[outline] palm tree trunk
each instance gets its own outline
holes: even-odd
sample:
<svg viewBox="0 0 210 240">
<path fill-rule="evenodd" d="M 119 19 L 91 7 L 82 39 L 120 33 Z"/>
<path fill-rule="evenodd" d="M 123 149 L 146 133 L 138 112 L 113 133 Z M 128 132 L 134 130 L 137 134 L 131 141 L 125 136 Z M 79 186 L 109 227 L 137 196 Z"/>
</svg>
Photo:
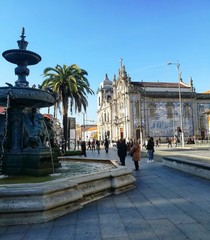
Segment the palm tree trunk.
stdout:
<svg viewBox="0 0 210 240">
<path fill-rule="evenodd" d="M 67 126 L 68 122 L 68 100 L 65 101 L 65 100 L 63 102 L 62 106 L 63 104 L 63 129 L 64 145 L 64 150 L 66 153 L 67 147 L 68 133 L 67 129 L 68 130 Z M 63 97 L 63 99 L 66 99 L 64 97 Z"/>
<path fill-rule="evenodd" d="M 63 116 L 63 130 L 64 144 L 64 151 L 66 151 L 67 147 L 68 134 L 67 129 L 67 125 L 68 115 L 65 113 Z"/>
</svg>

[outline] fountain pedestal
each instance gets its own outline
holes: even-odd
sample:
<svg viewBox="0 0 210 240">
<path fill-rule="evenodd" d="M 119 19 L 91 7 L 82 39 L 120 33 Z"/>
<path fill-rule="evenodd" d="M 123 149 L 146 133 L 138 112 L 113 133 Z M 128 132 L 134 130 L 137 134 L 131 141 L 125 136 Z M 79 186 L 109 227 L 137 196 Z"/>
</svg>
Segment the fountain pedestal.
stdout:
<svg viewBox="0 0 210 240">
<path fill-rule="evenodd" d="M 44 149 L 36 152 L 37 151 L 32 150 L 28 150 L 20 152 L 19 150 L 15 151 L 12 151 L 6 154 L 5 163 L 4 161 L 3 168 L 4 170 L 7 175 L 15 175 L 19 174 L 24 175 L 38 176 L 45 175 L 49 174 L 53 172 L 53 168 L 52 164 L 51 155 L 48 149 Z"/>
<path fill-rule="evenodd" d="M 26 66 L 36 64 L 42 59 L 39 55 L 33 52 L 26 50 L 28 43 L 24 39 L 24 28 L 20 39 L 18 42 L 19 49 L 6 50 L 2 55 L 9 62 L 19 65 L 15 69 L 15 74 L 19 76 L 14 85 L 6 83 L 10 87 L 0 87 L 0 106 L 5 106 L 7 110 L 4 119 L 0 119 L 0 124 L 6 126 L 0 132 L 0 139 L 1 149 L 0 151 L 2 163 L 2 169 L 0 169 L 3 174 L 10 175 L 42 175 L 52 173 L 55 165 L 58 166 L 57 154 L 54 154 L 51 146 L 55 147 L 54 139 L 50 138 L 49 131 L 53 130 L 46 123 L 43 116 L 39 113 L 39 109 L 45 107 L 49 107 L 53 105 L 55 101 L 54 96 L 50 92 L 39 89 L 29 87 L 29 82 L 25 79 L 29 74 L 29 70 Z"/>
</svg>

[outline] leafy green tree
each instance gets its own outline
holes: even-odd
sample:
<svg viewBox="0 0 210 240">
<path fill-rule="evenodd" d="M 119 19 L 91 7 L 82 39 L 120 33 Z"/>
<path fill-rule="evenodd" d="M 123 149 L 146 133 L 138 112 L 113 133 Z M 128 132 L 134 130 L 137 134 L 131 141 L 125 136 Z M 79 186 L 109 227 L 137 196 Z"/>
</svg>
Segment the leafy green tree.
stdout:
<svg viewBox="0 0 210 240">
<path fill-rule="evenodd" d="M 42 88 L 50 88 L 56 95 L 56 105 L 59 109 L 60 103 L 62 106 L 63 128 L 63 135 L 65 142 L 64 148 L 66 152 L 66 144 L 68 135 L 67 131 L 68 115 L 69 106 L 71 114 L 73 111 L 73 107 L 75 108 L 75 112 L 81 112 L 83 108 L 85 112 L 88 105 L 87 98 L 88 94 L 94 94 L 93 90 L 91 90 L 88 80 L 86 77 L 89 74 L 83 69 L 81 69 L 75 64 L 69 66 L 63 65 L 64 66 L 56 65 L 55 68 L 49 67 L 45 69 L 43 73 L 45 79 L 42 84 Z"/>
</svg>

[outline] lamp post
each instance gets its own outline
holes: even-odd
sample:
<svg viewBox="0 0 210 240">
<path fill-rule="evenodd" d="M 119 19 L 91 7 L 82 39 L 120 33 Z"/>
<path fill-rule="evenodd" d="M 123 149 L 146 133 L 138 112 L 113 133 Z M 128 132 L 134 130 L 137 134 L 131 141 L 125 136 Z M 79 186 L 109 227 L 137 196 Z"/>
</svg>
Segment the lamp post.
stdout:
<svg viewBox="0 0 210 240">
<path fill-rule="evenodd" d="M 179 97 L 180 113 L 180 120 L 181 136 L 181 146 L 184 147 L 184 135 L 183 126 L 182 111 L 182 107 L 181 92 L 181 85 L 180 87 L 181 77 L 180 66 L 179 62 L 177 63 L 172 63 L 170 62 L 166 65 L 176 65 L 178 73 L 178 77 L 179 89 Z"/>
<path fill-rule="evenodd" d="M 83 114 L 83 133 L 82 140 L 85 141 L 86 141 L 85 136 L 86 135 L 85 132 L 85 113 L 81 113 Z"/>
</svg>

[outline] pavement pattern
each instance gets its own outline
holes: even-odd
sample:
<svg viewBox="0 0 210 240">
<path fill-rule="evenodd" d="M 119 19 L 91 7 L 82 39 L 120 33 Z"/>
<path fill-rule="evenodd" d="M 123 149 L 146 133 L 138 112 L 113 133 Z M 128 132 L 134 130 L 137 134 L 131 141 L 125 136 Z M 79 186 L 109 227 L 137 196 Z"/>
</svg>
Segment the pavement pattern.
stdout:
<svg viewBox="0 0 210 240">
<path fill-rule="evenodd" d="M 133 174 L 136 178 L 136 188 L 127 192 L 117 195 L 112 195 L 88 204 L 84 208 L 46 223 L 38 224 L 20 225 L 0 227 L 0 239 L 3 240 L 200 240 L 210 240 L 210 181 L 163 166 L 160 161 L 154 161 L 154 163 L 147 163 L 147 159 L 143 158 L 140 163 L 140 171 L 133 171 Z M 118 160 L 116 149 L 112 148 L 107 154 L 102 148 L 100 154 L 87 150 L 87 157 L 103 158 L 114 159 Z M 130 156 L 126 156 L 126 167 L 134 170 L 134 165 Z"/>
</svg>

